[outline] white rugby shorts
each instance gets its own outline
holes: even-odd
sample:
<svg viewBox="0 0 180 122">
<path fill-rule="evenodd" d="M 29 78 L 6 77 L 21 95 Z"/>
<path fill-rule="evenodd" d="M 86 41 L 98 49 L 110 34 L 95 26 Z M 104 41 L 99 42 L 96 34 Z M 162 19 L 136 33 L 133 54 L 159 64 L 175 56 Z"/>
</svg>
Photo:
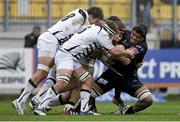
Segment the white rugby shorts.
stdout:
<svg viewBox="0 0 180 122">
<path fill-rule="evenodd" d="M 46 33 L 41 34 L 39 38 L 38 39 L 37 45 L 38 51 L 38 57 L 50 57 L 54 58 L 57 51 L 59 44 L 58 46 L 58 41 L 55 36 L 48 32 L 44 32 Z"/>
<path fill-rule="evenodd" d="M 75 56 L 74 58 L 70 53 L 66 52 L 65 52 L 58 50 L 58 52 L 56 54 L 55 59 L 55 63 L 58 71 L 58 69 L 63 69 L 74 70 L 82 66 L 76 58 L 75 60 Z"/>
</svg>

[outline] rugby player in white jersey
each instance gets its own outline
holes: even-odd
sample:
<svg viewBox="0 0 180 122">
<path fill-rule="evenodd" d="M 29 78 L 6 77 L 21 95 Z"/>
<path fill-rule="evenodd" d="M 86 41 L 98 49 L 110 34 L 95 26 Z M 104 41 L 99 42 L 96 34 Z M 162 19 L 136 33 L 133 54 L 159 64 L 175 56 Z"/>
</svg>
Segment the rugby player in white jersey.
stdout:
<svg viewBox="0 0 180 122">
<path fill-rule="evenodd" d="M 77 9 L 69 13 L 64 17 L 61 19 L 54 25 L 50 28 L 49 28 L 47 32 L 43 33 L 38 39 L 37 48 L 38 46 L 38 69 L 29 80 L 27 84 L 27 85 L 22 93 L 19 98 L 18 98 L 12 102 L 13 106 L 15 109 L 18 115 L 24 115 L 24 110 L 22 105 L 27 101 L 27 99 L 42 80 L 47 76 L 50 69 L 54 63 L 54 58 L 58 48 L 60 44 L 61 45 L 70 38 L 75 33 L 81 28 L 90 24 L 95 24 L 99 23 L 100 20 L 103 19 L 103 13 L 101 8 L 97 7 L 92 7 L 85 11 L 81 9 Z"/>
<path fill-rule="evenodd" d="M 102 26 L 94 26 L 96 25 L 87 26 L 86 28 L 72 36 L 68 41 L 64 43 L 56 55 L 55 62 L 57 68 L 57 72 L 56 79 L 57 80 L 56 84 L 49 89 L 46 94 L 43 100 L 36 110 L 34 112 L 39 115 L 46 115 L 45 111 L 44 113 L 44 108 L 48 105 L 49 101 L 57 95 L 57 93 L 61 93 L 66 91 L 70 89 L 66 86 L 69 84 L 71 77 L 75 77 L 76 79 L 82 83 L 81 92 L 80 90 L 81 106 L 80 115 L 88 114 L 88 103 L 90 95 L 90 91 L 92 86 L 92 77 L 79 62 L 80 59 L 86 59 L 93 50 L 98 49 L 104 48 L 108 50 L 110 54 L 114 56 L 118 56 L 122 54 L 121 50 L 113 45 L 112 43 L 112 39 L 119 40 L 117 33 L 117 27 L 115 23 L 110 21 L 106 21 L 108 22 Z"/>
</svg>

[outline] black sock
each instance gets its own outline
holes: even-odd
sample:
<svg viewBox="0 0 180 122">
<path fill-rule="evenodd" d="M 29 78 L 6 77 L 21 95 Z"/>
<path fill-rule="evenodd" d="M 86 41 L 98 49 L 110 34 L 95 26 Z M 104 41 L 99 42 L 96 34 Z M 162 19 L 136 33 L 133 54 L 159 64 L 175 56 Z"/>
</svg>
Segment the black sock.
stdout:
<svg viewBox="0 0 180 122">
<path fill-rule="evenodd" d="M 67 104 L 63 101 L 62 96 L 63 95 L 59 95 L 59 97 L 58 97 L 60 105 L 62 105 Z"/>
<path fill-rule="evenodd" d="M 29 79 L 28 81 L 35 89 L 37 87 L 34 83 L 32 79 Z"/>
<path fill-rule="evenodd" d="M 134 114 L 135 112 L 133 109 L 132 105 L 131 107 L 129 107 L 125 114 Z"/>
<path fill-rule="evenodd" d="M 75 109 L 77 112 L 81 112 L 80 111 L 81 102 L 79 102 L 79 103 Z"/>
<path fill-rule="evenodd" d="M 91 96 L 90 95 L 89 105 L 95 106 L 95 98 Z"/>
</svg>

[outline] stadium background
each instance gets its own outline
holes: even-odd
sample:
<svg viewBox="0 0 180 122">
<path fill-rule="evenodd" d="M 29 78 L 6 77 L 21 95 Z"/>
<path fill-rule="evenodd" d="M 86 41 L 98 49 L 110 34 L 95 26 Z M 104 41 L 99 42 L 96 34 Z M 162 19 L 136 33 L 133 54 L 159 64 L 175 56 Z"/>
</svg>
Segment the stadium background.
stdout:
<svg viewBox="0 0 180 122">
<path fill-rule="evenodd" d="M 0 74 L 0 95 L 13 94 L 18 95 L 21 90 L 27 82 L 27 78 L 31 76 L 35 69 L 37 62 L 36 58 L 37 54 L 36 50 L 32 49 L 24 49 L 24 36 L 31 32 L 33 26 L 38 25 L 42 28 L 42 32 L 44 31 L 53 24 L 64 15 L 78 7 L 85 9 L 93 5 L 102 7 L 106 18 L 112 15 L 115 15 L 121 18 L 126 25 L 127 29 L 131 29 L 133 25 L 134 25 L 142 19 L 137 8 L 140 4 L 139 0 L 0 0 L 0 56 L 7 52 L 14 52 L 14 50 L 17 50 L 25 55 L 23 59 L 25 63 L 26 70 L 22 71 L 17 71 L 22 75 L 11 74 L 13 73 L 5 74 Z M 151 14 L 152 20 L 150 26 L 150 30 L 147 36 L 147 40 L 148 44 L 150 50 L 149 50 L 145 59 L 144 64 L 138 73 L 143 82 L 147 84 L 151 90 L 155 95 L 162 96 L 165 98 L 170 95 L 174 95 L 178 96 L 180 93 L 180 49 L 179 51 L 180 43 L 180 13 L 180 0 L 153 0 L 153 6 L 149 8 Z M 103 71 L 104 66 L 98 62 L 96 65 L 96 69 L 95 76 L 99 75 L 99 73 Z M 113 97 L 111 93 L 105 97 L 111 96 L 109 100 Z M 26 79 L 23 81 L 19 82 L 18 79 Z M 161 102 L 161 97 L 157 97 Z M 130 97 L 126 97 L 127 99 Z"/>
</svg>

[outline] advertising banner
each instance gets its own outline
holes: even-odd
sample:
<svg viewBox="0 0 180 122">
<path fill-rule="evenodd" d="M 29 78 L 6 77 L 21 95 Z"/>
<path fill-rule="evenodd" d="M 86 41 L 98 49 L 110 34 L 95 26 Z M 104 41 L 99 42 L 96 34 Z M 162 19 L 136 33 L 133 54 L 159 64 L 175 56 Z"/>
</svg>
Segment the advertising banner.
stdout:
<svg viewBox="0 0 180 122">
<path fill-rule="evenodd" d="M 138 70 L 138 74 L 141 80 L 146 83 L 146 82 L 155 83 L 180 83 L 180 50 L 176 49 L 163 49 L 159 50 L 149 50 L 146 55 L 144 61 L 143 66 Z"/>
<path fill-rule="evenodd" d="M 32 49 L 21 49 L 17 48 L 19 49 L 0 49 L 0 87 L 1 91 L 3 89 L 11 90 L 12 89 L 20 89 L 24 88 L 28 80 L 32 75 L 33 68 L 33 53 Z"/>
</svg>

